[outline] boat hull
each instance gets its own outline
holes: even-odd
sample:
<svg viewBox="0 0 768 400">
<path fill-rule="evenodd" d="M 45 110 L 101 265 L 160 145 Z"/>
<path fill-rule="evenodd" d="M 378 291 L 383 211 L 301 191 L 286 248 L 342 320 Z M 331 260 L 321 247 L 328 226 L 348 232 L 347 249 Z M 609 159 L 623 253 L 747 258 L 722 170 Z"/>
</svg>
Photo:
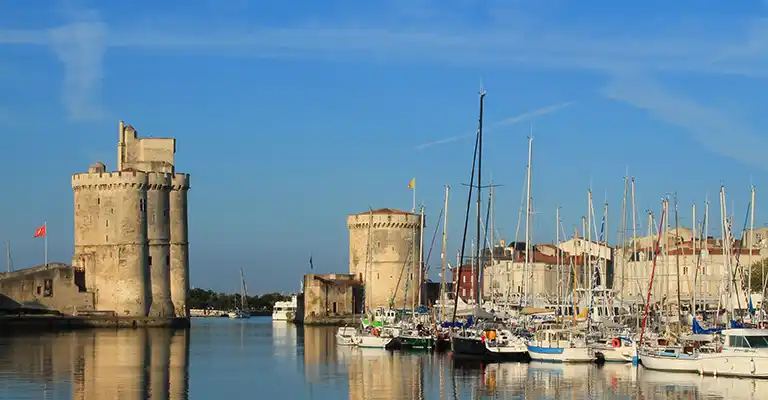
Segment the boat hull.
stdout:
<svg viewBox="0 0 768 400">
<path fill-rule="evenodd" d="M 394 339 L 389 337 L 373 336 L 365 335 L 358 337 L 357 343 L 358 347 L 365 348 L 377 348 L 384 349 L 389 347 L 393 343 Z"/>
<path fill-rule="evenodd" d="M 727 350 L 720 353 L 709 353 L 699 355 L 697 372 L 702 375 L 710 375 L 728 377 L 763 378 L 768 378 L 768 358 L 764 355 L 759 355 L 749 351 L 742 351 L 736 352 Z"/>
<path fill-rule="evenodd" d="M 699 368 L 699 364 L 698 357 L 694 355 L 689 355 L 669 356 L 654 354 L 643 354 L 639 354 L 639 359 L 644 368 L 651 370 L 673 372 L 698 372 Z"/>
<path fill-rule="evenodd" d="M 595 357 L 592 353 L 589 348 L 585 347 L 564 348 L 560 347 L 541 347 L 528 345 L 527 347 L 528 353 L 533 361 L 548 362 L 575 363 L 587 363 L 596 361 Z"/>
<path fill-rule="evenodd" d="M 295 317 L 294 318 L 295 313 L 291 311 L 275 311 L 272 315 L 272 320 L 275 321 L 293 321 Z"/>
<path fill-rule="evenodd" d="M 490 361 L 525 361 L 529 360 L 527 350 L 519 347 L 508 348 L 500 347 L 490 347 L 484 342 L 478 339 L 454 336 L 451 336 L 451 351 L 455 357 L 480 359 Z"/>
<path fill-rule="evenodd" d="M 432 337 L 417 337 L 401 336 L 398 338 L 402 347 L 406 349 L 421 350 L 430 350 L 434 348 L 435 344 L 435 339 Z"/>
<path fill-rule="evenodd" d="M 615 362 L 619 363 L 630 362 L 637 362 L 637 352 L 635 347 L 593 347 L 593 353 L 602 355 L 602 359 L 606 362 Z"/>
</svg>

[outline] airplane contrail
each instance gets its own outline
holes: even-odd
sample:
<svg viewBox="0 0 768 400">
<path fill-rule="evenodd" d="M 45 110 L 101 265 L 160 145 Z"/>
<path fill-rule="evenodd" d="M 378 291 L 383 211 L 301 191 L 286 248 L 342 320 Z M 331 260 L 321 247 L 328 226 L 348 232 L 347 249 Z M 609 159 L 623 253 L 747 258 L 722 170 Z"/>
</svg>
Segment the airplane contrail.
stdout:
<svg viewBox="0 0 768 400">
<path fill-rule="evenodd" d="M 564 102 L 526 112 L 491 124 L 491 127 L 503 126 L 510 125 L 546 115 L 567 107 L 573 104 L 572 102 Z M 415 147 L 416 150 L 420 150 L 437 145 L 448 143 L 465 138 L 474 137 L 475 133 L 470 134 L 454 136 L 421 144 Z"/>
</svg>

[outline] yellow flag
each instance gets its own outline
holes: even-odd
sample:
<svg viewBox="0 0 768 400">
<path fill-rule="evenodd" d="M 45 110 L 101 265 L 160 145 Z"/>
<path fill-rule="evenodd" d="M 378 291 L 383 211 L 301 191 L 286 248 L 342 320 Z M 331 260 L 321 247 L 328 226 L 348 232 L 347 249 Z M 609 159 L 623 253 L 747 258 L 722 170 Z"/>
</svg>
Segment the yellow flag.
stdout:
<svg viewBox="0 0 768 400">
<path fill-rule="evenodd" d="M 412 179 L 409 184 L 408 187 L 408 189 L 414 189 L 416 184 L 416 182 L 415 178 L 412 178 Z"/>
</svg>

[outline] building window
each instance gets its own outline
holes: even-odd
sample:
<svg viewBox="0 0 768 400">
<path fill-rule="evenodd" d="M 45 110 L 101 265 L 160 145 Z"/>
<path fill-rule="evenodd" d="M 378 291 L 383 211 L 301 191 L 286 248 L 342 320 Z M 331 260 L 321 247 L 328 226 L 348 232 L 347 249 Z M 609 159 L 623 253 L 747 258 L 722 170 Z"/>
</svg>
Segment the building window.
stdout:
<svg viewBox="0 0 768 400">
<path fill-rule="evenodd" d="M 152 264 L 152 256 L 148 256 L 148 265 L 151 266 Z"/>
<path fill-rule="evenodd" d="M 38 296 L 42 294 L 42 288 L 41 286 L 37 286 L 36 289 L 36 293 Z"/>
<path fill-rule="evenodd" d="M 687 275 L 688 273 L 688 268 L 689 267 L 685 266 L 683 268 L 683 275 Z"/>
<path fill-rule="evenodd" d="M 169 211 L 170 210 L 166 209 L 164 211 L 164 216 L 167 217 L 169 216 Z"/>
<path fill-rule="evenodd" d="M 100 205 L 100 198 L 97 198 L 97 204 Z"/>
<path fill-rule="evenodd" d="M 109 227 L 109 221 L 107 220 L 105 220 L 105 226 L 108 227 Z"/>
<path fill-rule="evenodd" d="M 170 256 L 168 256 L 170 255 L 166 256 L 166 266 L 170 266 Z"/>
<path fill-rule="evenodd" d="M 466 283 L 466 275 L 462 276 L 462 282 L 465 283 Z"/>
<path fill-rule="evenodd" d="M 43 296 L 46 297 L 52 297 L 53 295 L 53 288 L 52 279 L 45 279 L 44 282 L 44 292 Z"/>
<path fill-rule="evenodd" d="M 105 242 L 109 242 L 109 238 L 108 235 L 105 235 Z"/>
<path fill-rule="evenodd" d="M 702 273 L 703 275 L 707 275 L 706 267 L 704 266 L 705 267 L 701 267 Z"/>
<path fill-rule="evenodd" d="M 377 279 L 380 279 L 380 273 L 377 272 Z"/>
</svg>

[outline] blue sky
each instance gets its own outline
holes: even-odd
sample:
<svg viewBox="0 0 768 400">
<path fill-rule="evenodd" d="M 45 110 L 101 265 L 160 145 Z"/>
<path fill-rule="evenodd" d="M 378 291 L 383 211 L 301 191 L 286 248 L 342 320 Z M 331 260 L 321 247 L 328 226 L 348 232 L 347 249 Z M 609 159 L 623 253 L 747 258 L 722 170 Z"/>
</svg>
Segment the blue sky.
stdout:
<svg viewBox="0 0 768 400">
<path fill-rule="evenodd" d="M 118 119 L 134 125 L 142 135 L 177 137 L 177 170 L 192 174 L 190 221 L 192 285 L 237 291 L 239 267 L 244 267 L 251 291 L 297 290 L 311 252 L 318 272 L 348 270 L 347 214 L 373 207 L 411 208 L 408 181 L 417 177 L 417 195 L 428 211 L 427 243 L 436 224 L 446 183 L 452 185 L 449 255 L 459 246 L 471 157 L 480 83 L 487 89 L 483 181 L 501 184 L 496 193 L 496 227 L 508 241 L 514 238 L 526 164 L 527 136 L 533 130 L 533 235 L 541 243 L 555 240 L 555 210 L 559 204 L 565 230 L 570 233 L 586 212 L 587 191 L 591 186 L 598 209 L 606 198 L 610 206 L 609 239 L 616 241 L 625 170 L 637 179 L 638 228 L 644 231 L 645 209 L 657 210 L 664 193 L 678 193 L 682 224 L 691 225 L 691 204 L 711 199 L 711 234 L 719 234 L 718 187 L 726 185 L 729 209 L 740 227 L 748 203 L 750 183 L 757 185 L 756 225 L 767 223 L 761 194 L 768 167 L 768 123 L 764 117 L 768 70 L 768 9 L 763 2 L 560 1 L 386 0 L 375 2 L 341 1 L 198 1 L 176 2 L 0 2 L 0 166 L 5 194 L 0 200 L 0 235 L 11 240 L 16 268 L 42 263 L 43 242 L 30 239 L 36 227 L 49 221 L 50 259 L 68 261 L 72 253 L 72 195 L 69 177 L 98 159 L 114 169 Z"/>
</svg>

